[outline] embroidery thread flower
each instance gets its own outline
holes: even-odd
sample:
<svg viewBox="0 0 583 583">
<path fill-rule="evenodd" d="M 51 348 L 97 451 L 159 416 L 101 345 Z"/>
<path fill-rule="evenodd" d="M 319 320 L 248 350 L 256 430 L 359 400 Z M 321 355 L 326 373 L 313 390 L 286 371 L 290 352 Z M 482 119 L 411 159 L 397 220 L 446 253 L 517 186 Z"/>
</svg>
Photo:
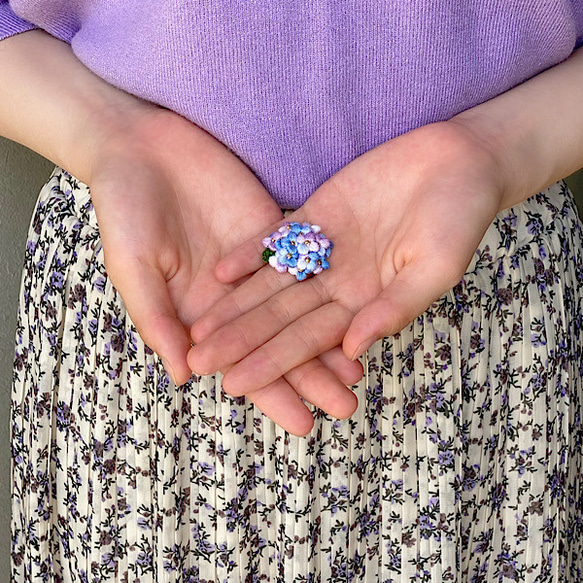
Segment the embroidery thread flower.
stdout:
<svg viewBox="0 0 583 583">
<path fill-rule="evenodd" d="M 280 273 L 288 272 L 296 277 L 299 282 L 311 275 L 316 275 L 329 268 L 328 258 L 333 247 L 333 243 L 322 234 L 320 226 L 307 223 L 292 222 L 283 224 L 280 228 L 262 241 L 265 250 L 262 255 L 263 260 L 268 263 Z"/>
</svg>

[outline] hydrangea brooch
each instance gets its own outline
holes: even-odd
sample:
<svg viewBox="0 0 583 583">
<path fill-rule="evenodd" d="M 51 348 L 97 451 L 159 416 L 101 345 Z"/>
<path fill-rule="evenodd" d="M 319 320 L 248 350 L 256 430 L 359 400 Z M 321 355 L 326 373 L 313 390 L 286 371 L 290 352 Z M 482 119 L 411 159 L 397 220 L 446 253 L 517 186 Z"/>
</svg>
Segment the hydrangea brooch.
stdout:
<svg viewBox="0 0 583 583">
<path fill-rule="evenodd" d="M 307 223 L 285 223 L 276 231 L 262 240 L 265 250 L 262 255 L 263 260 L 268 263 L 280 273 L 288 272 L 296 277 L 299 282 L 311 275 L 316 275 L 329 268 L 328 259 L 334 244 L 322 233 L 320 226 Z"/>
</svg>

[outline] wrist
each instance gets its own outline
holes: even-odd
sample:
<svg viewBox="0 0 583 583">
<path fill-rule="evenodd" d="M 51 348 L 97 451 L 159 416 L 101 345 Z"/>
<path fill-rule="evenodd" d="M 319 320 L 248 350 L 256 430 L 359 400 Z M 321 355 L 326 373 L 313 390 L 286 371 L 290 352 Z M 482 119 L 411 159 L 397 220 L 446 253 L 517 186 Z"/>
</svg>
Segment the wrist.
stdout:
<svg viewBox="0 0 583 583">
<path fill-rule="evenodd" d="M 119 134 L 144 112 L 156 107 L 117 89 L 95 75 L 76 58 L 70 46 L 41 31 L 32 30 L 4 40 L 0 45 L 0 135 L 24 145 L 67 170 L 84 182 L 90 182 L 93 162 L 99 149 L 115 134 Z"/>
<path fill-rule="evenodd" d="M 583 51 L 579 50 L 565 61 L 491 100 L 459 114 L 448 121 L 471 133 L 492 155 L 502 178 L 503 190 L 501 208 L 507 208 L 529 197 L 577 170 L 583 166 L 583 107 L 583 84 L 575 81 L 583 77 Z"/>
<path fill-rule="evenodd" d="M 95 87 L 91 100 L 76 99 L 76 117 L 64 131 L 58 143 L 56 162 L 85 183 L 91 185 L 94 176 L 105 159 L 117 153 L 122 154 L 141 146 L 141 137 L 136 135 L 136 128 L 140 127 L 140 121 L 150 113 L 160 108 L 123 92 L 98 79 L 100 87 Z"/>
<path fill-rule="evenodd" d="M 483 152 L 484 159 L 488 160 L 487 171 L 496 184 L 499 194 L 498 211 L 512 206 L 511 199 L 515 198 L 526 198 L 531 194 L 526 194 L 529 188 L 523 179 L 524 173 L 519 171 L 521 164 L 519 158 L 517 145 L 524 143 L 519 133 L 526 130 L 522 127 L 513 128 L 500 126 L 474 108 L 458 115 L 446 122 L 465 134 L 467 139 Z"/>
</svg>

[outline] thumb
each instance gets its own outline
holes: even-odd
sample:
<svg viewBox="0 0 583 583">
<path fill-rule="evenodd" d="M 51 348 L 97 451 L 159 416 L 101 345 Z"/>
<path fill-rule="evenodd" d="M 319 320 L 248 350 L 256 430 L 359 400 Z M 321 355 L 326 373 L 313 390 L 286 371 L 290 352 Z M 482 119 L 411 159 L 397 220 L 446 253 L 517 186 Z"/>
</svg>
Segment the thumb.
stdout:
<svg viewBox="0 0 583 583">
<path fill-rule="evenodd" d="M 359 357 L 378 339 L 395 334 L 400 331 L 421 314 L 435 301 L 460 281 L 465 270 L 455 268 L 451 261 L 434 260 L 430 263 L 426 261 L 407 264 L 394 278 L 388 286 L 374 299 L 360 310 L 353 319 L 343 341 L 343 352 L 353 360 Z"/>
<path fill-rule="evenodd" d="M 134 258 L 124 261 L 118 256 L 114 267 L 108 268 L 111 281 L 119 292 L 130 316 L 143 341 L 160 356 L 169 375 L 175 384 L 180 385 L 186 383 L 192 374 L 186 360 L 186 356 L 190 347 L 190 341 L 186 330 L 178 318 L 170 296 L 167 283 L 161 272 L 151 265 L 141 262 Z"/>
</svg>

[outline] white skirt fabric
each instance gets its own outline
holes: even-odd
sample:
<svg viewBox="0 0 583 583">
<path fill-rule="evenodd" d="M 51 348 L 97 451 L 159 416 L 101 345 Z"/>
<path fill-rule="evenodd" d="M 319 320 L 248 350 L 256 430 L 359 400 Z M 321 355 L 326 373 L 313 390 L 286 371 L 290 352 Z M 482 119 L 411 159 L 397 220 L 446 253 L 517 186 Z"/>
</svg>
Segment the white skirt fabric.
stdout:
<svg viewBox="0 0 583 583">
<path fill-rule="evenodd" d="M 337 421 L 316 410 L 314 431 L 304 439 L 288 435 L 247 402 L 224 395 L 219 377 L 195 378 L 180 388 L 170 383 L 159 360 L 140 339 L 104 269 L 99 235 L 88 188 L 58 168 L 41 193 L 28 241 L 20 305 L 12 401 L 12 578 L 14 582 L 235 583 L 267 582 L 290 583 L 342 582 L 573 583 L 582 581 L 583 551 L 583 392 L 582 232 L 572 198 L 562 182 L 500 214 L 485 236 L 463 280 L 401 333 L 376 343 L 365 356 L 365 375 L 355 389 L 361 404 L 351 420 Z"/>
</svg>

